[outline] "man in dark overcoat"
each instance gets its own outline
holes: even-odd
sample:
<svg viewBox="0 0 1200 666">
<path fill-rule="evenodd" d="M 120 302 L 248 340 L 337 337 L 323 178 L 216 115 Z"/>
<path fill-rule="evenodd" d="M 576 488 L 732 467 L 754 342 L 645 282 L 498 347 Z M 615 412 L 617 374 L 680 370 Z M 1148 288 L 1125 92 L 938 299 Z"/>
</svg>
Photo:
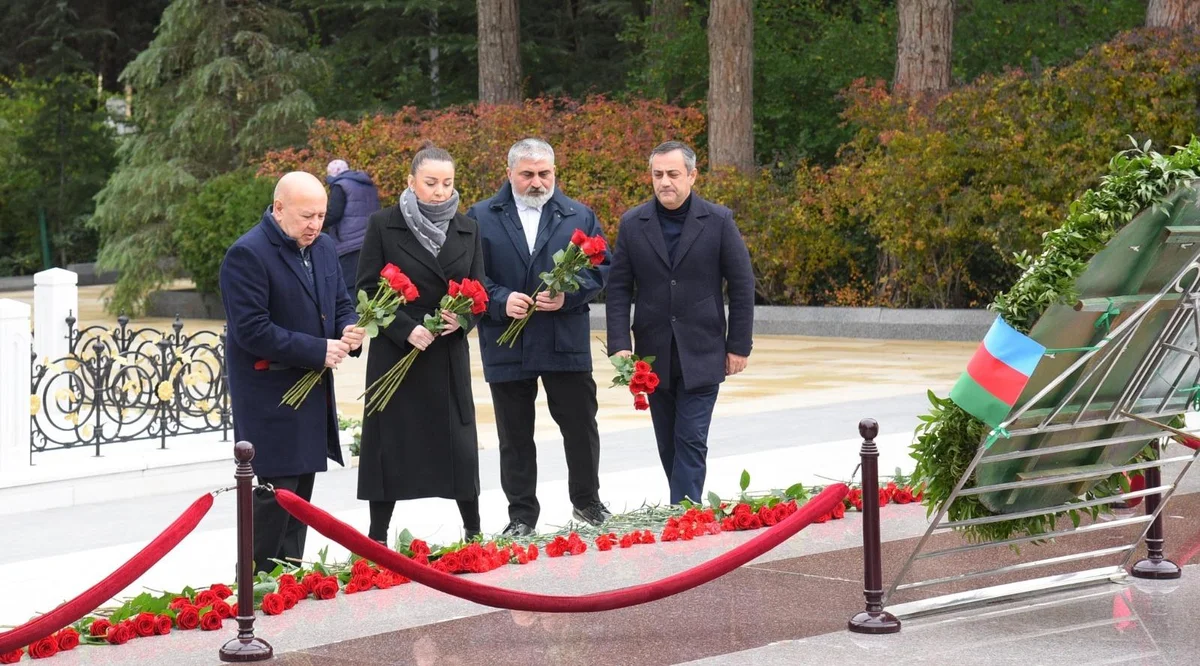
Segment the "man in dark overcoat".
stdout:
<svg viewBox="0 0 1200 666">
<path fill-rule="evenodd" d="M 706 472 L 707 436 L 720 385 L 725 378 L 745 370 L 752 345 L 755 284 L 749 254 L 730 210 L 704 200 L 691 191 L 697 174 L 695 153 L 686 145 L 672 140 L 653 149 L 649 162 L 655 199 L 628 210 L 621 218 L 606 299 L 607 345 L 613 353 L 655 356 L 653 367 L 662 382 L 648 399 L 661 461 L 668 479 L 672 504 L 686 498 L 701 502 Z M 723 293 L 727 288 L 729 300 L 727 325 Z M 630 304 L 634 305 L 634 320 L 630 326 Z"/>
<path fill-rule="evenodd" d="M 508 154 L 508 180 L 494 197 L 474 205 L 467 213 L 479 221 L 490 301 L 487 316 L 479 323 L 479 337 L 485 377 L 491 391 L 499 441 L 501 484 L 508 500 L 510 522 L 503 534 L 522 537 L 534 532 L 541 508 L 536 496 L 537 454 L 534 438 L 535 405 L 539 377 L 546 391 L 549 409 L 562 434 L 568 470 L 568 488 L 573 518 L 596 526 L 612 515 L 599 499 L 599 438 L 596 420 L 597 404 L 590 343 L 589 304 L 604 287 L 610 266 L 607 254 L 599 266 L 580 271 L 580 290 L 551 297 L 545 292 L 533 297 L 541 281 L 540 274 L 554 268 L 553 254 L 567 247 L 577 229 L 590 236 L 603 235 L 593 211 L 555 188 L 554 150 L 547 143 L 527 138 L 514 144 Z M 532 315 L 513 347 L 497 340 L 513 321 Z"/>
<path fill-rule="evenodd" d="M 326 193 L 320 181 L 310 174 L 295 171 L 282 177 L 277 185 L 273 203 L 259 223 L 229 247 L 220 270 L 220 288 L 227 320 L 226 356 L 235 438 L 251 442 L 256 449 L 252 464 L 259 483 L 290 490 L 307 500 L 311 499 L 315 473 L 327 470 L 327 458 L 342 464 L 332 371 L 348 354 L 357 353 L 366 332 L 356 326 L 357 316 L 346 290 L 333 239 L 320 233 L 326 210 Z M 275 565 L 271 560 L 303 557 L 306 527 L 276 504 L 273 493 L 259 489 L 254 498 L 254 560 L 258 571 L 271 571 Z M 285 394 L 307 371 L 327 369 L 320 382 L 297 408 L 279 403 Z"/>
</svg>

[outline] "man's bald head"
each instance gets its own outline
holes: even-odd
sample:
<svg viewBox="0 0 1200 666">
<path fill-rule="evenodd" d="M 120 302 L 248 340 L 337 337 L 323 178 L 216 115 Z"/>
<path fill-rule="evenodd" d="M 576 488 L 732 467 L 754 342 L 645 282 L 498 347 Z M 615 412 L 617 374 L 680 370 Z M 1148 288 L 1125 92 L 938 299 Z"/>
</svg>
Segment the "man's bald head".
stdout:
<svg viewBox="0 0 1200 666">
<path fill-rule="evenodd" d="M 303 248 L 315 242 L 323 226 L 327 205 L 327 195 L 324 187 L 318 179 L 309 173 L 296 171 L 285 174 L 277 183 L 274 193 L 273 214 L 286 235 L 293 239 Z"/>
</svg>

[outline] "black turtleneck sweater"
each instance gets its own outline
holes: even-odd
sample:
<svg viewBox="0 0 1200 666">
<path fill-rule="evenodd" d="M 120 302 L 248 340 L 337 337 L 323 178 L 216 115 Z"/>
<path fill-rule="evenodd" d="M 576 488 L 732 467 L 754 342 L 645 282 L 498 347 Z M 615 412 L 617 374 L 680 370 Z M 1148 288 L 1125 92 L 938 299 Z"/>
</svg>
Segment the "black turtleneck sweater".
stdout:
<svg viewBox="0 0 1200 666">
<path fill-rule="evenodd" d="M 692 199 L 690 192 L 682 205 L 674 210 L 667 209 L 656 197 L 655 205 L 670 260 L 674 262 L 676 252 Z"/>
</svg>

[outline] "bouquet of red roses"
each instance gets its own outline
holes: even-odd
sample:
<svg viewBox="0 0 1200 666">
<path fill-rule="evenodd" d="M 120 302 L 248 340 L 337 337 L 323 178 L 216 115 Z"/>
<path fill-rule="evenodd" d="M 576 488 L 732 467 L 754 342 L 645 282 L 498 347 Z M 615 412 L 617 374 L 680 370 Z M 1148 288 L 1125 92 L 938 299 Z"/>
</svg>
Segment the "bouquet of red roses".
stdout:
<svg viewBox="0 0 1200 666">
<path fill-rule="evenodd" d="M 605 239 L 600 235 L 589 237 L 581 230 L 575 229 L 568 247 L 553 254 L 554 268 L 540 275 L 541 283 L 532 296 L 535 300 L 538 295 L 544 291 L 552 298 L 561 293 L 573 293 L 579 290 L 580 286 L 578 273 L 586 268 L 594 268 L 603 263 L 607 247 Z M 498 339 L 498 344 L 507 343 L 511 348 L 536 309 L 536 303 L 523 319 L 513 320 L 508 328 Z"/>
<path fill-rule="evenodd" d="M 395 313 L 400 305 L 414 301 L 419 295 L 418 289 L 406 275 L 395 265 L 388 263 L 381 271 L 381 275 L 375 296 L 368 300 L 365 290 L 359 290 L 356 311 L 359 317 L 357 326 L 364 328 L 368 337 L 373 338 L 377 336 L 381 328 L 387 327 L 395 318 Z M 312 389 L 320 380 L 327 368 L 316 370 L 310 370 L 285 394 L 280 404 L 286 404 L 298 409 Z"/>
<path fill-rule="evenodd" d="M 608 358 L 619 374 L 613 379 L 612 387 L 621 386 L 627 386 L 634 397 L 634 409 L 641 411 L 649 409 L 648 395 L 653 394 L 660 382 L 658 375 L 652 369 L 652 364 L 656 357 L 650 356 L 641 359 L 635 355 L 626 356 L 614 355 Z"/>
<path fill-rule="evenodd" d="M 440 334 L 446 325 L 441 315 L 443 311 L 450 312 L 461 318 L 467 315 L 479 315 L 486 311 L 488 300 L 486 289 L 480 282 L 468 278 L 459 283 L 453 280 L 449 280 L 448 293 L 440 301 L 438 310 L 424 318 L 423 326 L 435 335 Z M 367 396 L 365 414 L 369 415 L 385 408 L 394 393 L 402 382 L 420 350 L 414 347 L 408 354 L 371 385 L 366 390 L 360 397 Z"/>
</svg>

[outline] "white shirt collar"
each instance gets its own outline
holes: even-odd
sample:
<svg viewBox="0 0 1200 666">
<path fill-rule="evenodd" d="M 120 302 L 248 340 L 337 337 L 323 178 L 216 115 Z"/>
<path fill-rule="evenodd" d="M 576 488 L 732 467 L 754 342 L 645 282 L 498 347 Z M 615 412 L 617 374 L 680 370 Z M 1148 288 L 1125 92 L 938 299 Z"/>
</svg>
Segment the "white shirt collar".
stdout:
<svg viewBox="0 0 1200 666">
<path fill-rule="evenodd" d="M 543 207 L 533 207 L 525 205 L 522 201 L 516 200 L 515 202 L 519 212 L 531 211 L 540 213 Z"/>
</svg>

